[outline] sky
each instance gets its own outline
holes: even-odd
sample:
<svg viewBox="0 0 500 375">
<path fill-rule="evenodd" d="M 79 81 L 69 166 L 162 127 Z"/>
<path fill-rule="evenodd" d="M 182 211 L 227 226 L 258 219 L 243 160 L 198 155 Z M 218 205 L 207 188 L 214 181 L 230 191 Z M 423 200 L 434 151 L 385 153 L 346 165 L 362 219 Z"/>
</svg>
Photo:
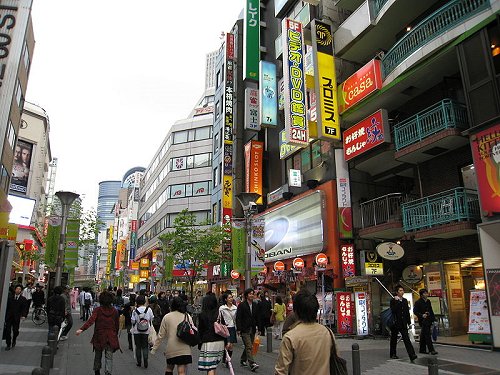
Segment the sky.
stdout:
<svg viewBox="0 0 500 375">
<path fill-rule="evenodd" d="M 26 100 L 43 108 L 49 116 L 51 153 L 58 161 L 55 189 L 72 191 L 82 195 L 85 209 L 97 208 L 98 182 L 105 180 L 120 180 L 129 169 L 136 166 L 147 167 L 174 121 L 187 117 L 204 91 L 206 54 L 219 48 L 222 42 L 220 33 L 230 31 L 244 6 L 243 0 L 45 0 L 34 0 L 32 12 L 35 45 L 28 85 Z"/>
</svg>

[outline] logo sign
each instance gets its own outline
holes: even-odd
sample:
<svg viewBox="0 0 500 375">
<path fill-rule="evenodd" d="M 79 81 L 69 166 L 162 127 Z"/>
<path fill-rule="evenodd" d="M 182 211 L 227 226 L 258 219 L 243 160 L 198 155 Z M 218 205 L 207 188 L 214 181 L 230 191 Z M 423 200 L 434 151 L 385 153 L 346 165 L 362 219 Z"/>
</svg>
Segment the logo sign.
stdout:
<svg viewBox="0 0 500 375">
<path fill-rule="evenodd" d="M 368 334 L 368 310 L 366 296 L 365 292 L 355 292 L 356 317 L 357 323 L 357 334 L 363 336 Z"/>
<path fill-rule="evenodd" d="M 252 192 L 260 194 L 262 196 L 255 202 L 258 204 L 263 204 L 262 194 L 263 196 L 262 183 L 262 174 L 263 156 L 264 146 L 263 142 L 253 140 L 245 144 L 245 151 L 246 187 L 246 192 Z"/>
<path fill-rule="evenodd" d="M 143 268 L 147 268 L 151 265 L 150 264 L 149 258 L 142 258 L 140 261 L 140 267 Z"/>
<path fill-rule="evenodd" d="M 344 278 L 348 277 L 355 276 L 355 272 L 354 251 L 354 245 L 352 244 L 341 245 L 341 256 L 343 275 Z"/>
<path fill-rule="evenodd" d="M 277 115 L 278 95 L 276 65 L 273 63 L 266 61 L 260 61 L 259 72 L 260 72 L 259 85 L 260 109 L 260 123 L 263 127 L 268 126 L 274 127 L 277 126 Z"/>
<path fill-rule="evenodd" d="M 212 275 L 215 276 L 219 276 L 221 273 L 221 265 L 215 265 L 213 266 Z"/>
<path fill-rule="evenodd" d="M 388 115 L 386 109 L 381 109 L 345 131 L 344 132 L 344 159 L 348 161 L 381 144 L 386 142 L 390 142 L 390 132 L 388 128 Z"/>
<path fill-rule="evenodd" d="M 261 128 L 259 120 L 259 93 L 258 89 L 250 88 L 245 88 L 245 111 L 244 126 L 245 130 L 260 131 Z"/>
<path fill-rule="evenodd" d="M 285 266 L 283 262 L 282 261 L 278 261 L 274 263 L 273 269 L 276 271 L 283 271 L 285 270 Z"/>
<path fill-rule="evenodd" d="M 404 255 L 404 249 L 399 245 L 395 243 L 391 242 L 385 242 L 380 244 L 376 247 L 376 249 L 377 253 L 383 258 L 389 260 L 396 260 L 401 259 Z"/>
<path fill-rule="evenodd" d="M 335 68 L 335 62 L 333 54 L 333 36 L 331 28 L 329 24 L 313 19 L 311 30 L 313 50 L 313 58 L 315 73 L 315 90 L 317 99 L 319 103 L 318 108 L 317 121 L 318 138 L 326 140 L 340 140 L 341 136 L 339 115 L 338 110 L 337 86 Z"/>
<path fill-rule="evenodd" d="M 302 148 L 288 143 L 287 134 L 285 130 L 284 130 L 280 132 L 280 158 L 281 160 L 285 159 L 289 156 Z"/>
<path fill-rule="evenodd" d="M 338 292 L 334 295 L 336 296 L 337 307 L 338 325 L 337 329 L 339 334 L 353 334 L 353 306 L 351 293 L 347 292 Z"/>
<path fill-rule="evenodd" d="M 259 76 L 260 44 L 260 0 L 246 0 L 245 4 L 244 23 L 244 47 L 243 51 L 244 55 L 243 60 L 243 79 L 257 80 Z"/>
<path fill-rule="evenodd" d="M 379 60 L 372 60 L 351 76 L 338 87 L 339 107 L 339 113 L 341 114 L 370 95 L 382 87 L 381 64 Z"/>
<path fill-rule="evenodd" d="M 283 69 L 285 85 L 285 129 L 290 143 L 296 145 L 308 146 L 309 138 L 307 123 L 304 60 L 304 53 L 305 45 L 303 39 L 303 31 L 301 23 L 287 18 L 283 20 L 282 27 L 282 33 L 284 49 L 283 62 Z"/>
<path fill-rule="evenodd" d="M 289 171 L 289 186 L 292 187 L 301 187 L 301 182 L 302 178 L 301 174 L 301 170 L 291 169 Z"/>
<path fill-rule="evenodd" d="M 471 143 L 474 163 L 478 186 L 480 200 L 482 212 L 484 216 L 492 216 L 500 212 L 500 123 L 489 128 L 474 135 Z"/>
<path fill-rule="evenodd" d="M 231 278 L 234 279 L 238 279 L 240 277 L 240 273 L 234 270 L 232 270 L 230 274 Z"/>
<path fill-rule="evenodd" d="M 318 266 L 323 268 L 327 268 L 326 267 L 328 263 L 328 259 L 325 253 L 318 253 L 315 258 L 315 261 Z"/>
<path fill-rule="evenodd" d="M 383 268 L 383 263 L 373 263 L 365 262 L 365 275 L 384 275 Z"/>
<path fill-rule="evenodd" d="M 301 258 L 295 258 L 293 261 L 293 268 L 297 270 L 301 270 L 303 269 L 305 264 L 303 259 Z"/>
<path fill-rule="evenodd" d="M 420 282 L 423 278 L 423 272 L 421 268 L 416 265 L 409 265 L 403 270 L 402 275 L 403 280 L 407 283 L 412 284 L 416 284 Z"/>
</svg>

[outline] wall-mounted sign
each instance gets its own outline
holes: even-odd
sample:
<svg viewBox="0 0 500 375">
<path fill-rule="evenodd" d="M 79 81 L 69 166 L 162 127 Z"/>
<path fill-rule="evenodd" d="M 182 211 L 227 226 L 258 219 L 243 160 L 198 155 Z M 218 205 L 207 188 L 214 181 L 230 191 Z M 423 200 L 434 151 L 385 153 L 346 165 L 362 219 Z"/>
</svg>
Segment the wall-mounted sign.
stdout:
<svg viewBox="0 0 500 375">
<path fill-rule="evenodd" d="M 318 253 L 315 258 L 315 260 L 316 264 L 320 267 L 326 268 L 326 267 L 328 263 L 328 257 L 323 253 Z"/>
<path fill-rule="evenodd" d="M 259 75 L 260 45 L 260 0 L 246 0 L 245 4 L 244 19 L 244 33 L 243 66 L 243 79 L 258 80 Z"/>
<path fill-rule="evenodd" d="M 344 278 L 354 276 L 355 274 L 354 250 L 354 245 L 352 244 L 344 244 L 346 245 L 341 245 L 341 257 L 343 276 Z"/>
<path fill-rule="evenodd" d="M 303 259 L 301 258 L 295 258 L 293 261 L 293 267 L 295 270 L 299 270 L 299 271 L 303 269 L 305 264 Z"/>
<path fill-rule="evenodd" d="M 301 147 L 293 145 L 289 143 L 288 144 L 287 134 L 285 130 L 281 131 L 280 132 L 280 158 L 281 160 L 285 159 L 289 156 L 296 152 L 297 150 L 301 149 Z"/>
<path fill-rule="evenodd" d="M 353 239 L 352 216 L 350 185 L 349 174 L 347 162 L 343 159 L 342 150 L 340 149 L 334 149 L 335 159 L 337 194 L 338 215 L 339 233 L 339 237 L 342 239 Z"/>
<path fill-rule="evenodd" d="M 251 248 L 250 252 L 251 262 L 251 272 L 252 276 L 257 274 L 261 272 L 264 267 L 265 253 L 265 220 L 261 218 L 253 218 L 251 221 L 251 231 L 250 238 Z"/>
<path fill-rule="evenodd" d="M 385 109 L 381 109 L 350 128 L 344 131 L 344 159 L 348 161 L 366 152 L 383 143 L 390 142 L 390 134 L 387 111 Z"/>
<path fill-rule="evenodd" d="M 285 270 L 285 266 L 283 262 L 282 261 L 278 261 L 274 263 L 273 269 L 276 271 L 283 271 Z"/>
<path fill-rule="evenodd" d="M 382 87 L 381 63 L 380 60 L 372 60 L 364 66 L 348 78 L 348 79 L 338 86 L 339 112 L 341 114 L 374 92 Z"/>
<path fill-rule="evenodd" d="M 150 262 L 149 258 L 142 258 L 140 261 L 140 267 L 143 268 L 148 268 L 150 266 Z"/>
<path fill-rule="evenodd" d="M 420 282 L 422 280 L 423 276 L 423 272 L 421 268 L 419 266 L 415 265 L 408 265 L 402 272 L 402 280 L 409 284 L 416 284 Z"/>
<path fill-rule="evenodd" d="M 383 258 L 389 260 L 396 260 L 401 259 L 404 255 L 404 250 L 401 246 L 396 243 L 390 242 L 385 242 L 378 245 L 377 245 L 376 249 L 378 254 Z"/>
<path fill-rule="evenodd" d="M 290 169 L 289 172 L 289 186 L 292 187 L 300 187 L 303 185 L 301 184 L 302 180 L 301 170 L 294 169 Z"/>
<path fill-rule="evenodd" d="M 140 275 L 130 275 L 130 282 L 133 283 L 139 283 L 140 279 Z"/>
<path fill-rule="evenodd" d="M 131 262 L 130 265 L 130 269 L 133 270 L 139 270 L 139 262 Z"/>
<path fill-rule="evenodd" d="M 352 322 L 353 318 L 353 305 L 350 292 L 338 292 L 335 294 L 337 305 L 337 318 L 338 316 L 337 333 L 340 334 L 353 334 L 353 326 Z"/>
<path fill-rule="evenodd" d="M 371 263 L 365 262 L 365 275 L 382 275 L 384 274 L 383 269 L 383 263 Z"/>
<path fill-rule="evenodd" d="M 238 279 L 240 277 L 240 273 L 234 270 L 232 270 L 230 274 L 231 278 L 234 279 Z"/>
<path fill-rule="evenodd" d="M 304 60 L 304 52 L 305 46 L 303 38 L 303 31 L 301 23 L 288 18 L 283 20 L 282 26 L 283 50 L 283 71 L 285 83 L 285 128 L 289 143 L 300 146 L 308 145 L 309 139 L 306 114 L 306 96 L 305 83 Z"/>
<path fill-rule="evenodd" d="M 260 61 L 259 71 L 260 75 L 259 82 L 260 112 L 260 124 L 264 127 L 269 126 L 273 127 L 277 126 L 277 120 L 278 92 L 277 81 L 276 64 L 266 61 Z"/>
<path fill-rule="evenodd" d="M 285 191 L 285 186 L 283 185 L 277 189 L 267 194 L 267 204 L 270 205 L 276 203 L 277 203 L 283 200 L 283 194 Z"/>
<path fill-rule="evenodd" d="M 140 270 L 139 276 L 141 277 L 139 278 L 148 278 L 149 276 L 149 270 Z"/>
<path fill-rule="evenodd" d="M 366 292 L 355 292 L 356 317 L 357 325 L 357 334 L 363 336 L 368 334 L 368 308 L 367 303 Z"/>
<path fill-rule="evenodd" d="M 245 169 L 246 175 L 245 184 L 246 192 L 252 192 L 257 193 L 262 196 L 255 202 L 258 204 L 263 204 L 263 192 L 262 175 L 263 159 L 264 143 L 259 141 L 253 140 L 244 145 L 245 153 Z"/>
<path fill-rule="evenodd" d="M 245 90 L 245 109 L 244 126 L 245 130 L 260 131 L 261 128 L 259 118 L 259 90 L 254 88 L 247 87 Z"/>
</svg>

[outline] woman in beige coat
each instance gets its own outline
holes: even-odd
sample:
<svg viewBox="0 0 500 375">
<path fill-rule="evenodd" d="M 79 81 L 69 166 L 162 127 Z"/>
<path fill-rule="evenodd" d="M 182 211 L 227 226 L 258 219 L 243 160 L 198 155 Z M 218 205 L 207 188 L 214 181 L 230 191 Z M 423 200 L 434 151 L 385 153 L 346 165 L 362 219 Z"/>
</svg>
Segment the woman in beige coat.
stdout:
<svg viewBox="0 0 500 375">
<path fill-rule="evenodd" d="M 155 354 L 163 339 L 167 338 L 167 345 L 165 353 L 167 365 L 165 375 L 173 375 L 174 368 L 177 364 L 178 375 L 185 375 L 187 372 L 187 365 L 192 363 L 191 347 L 179 339 L 176 335 L 177 327 L 184 319 L 186 312 L 186 304 L 179 296 L 172 299 L 171 312 L 165 315 L 162 320 L 157 338 L 150 353 Z M 188 313 L 188 319 L 192 325 L 192 320 Z"/>
</svg>

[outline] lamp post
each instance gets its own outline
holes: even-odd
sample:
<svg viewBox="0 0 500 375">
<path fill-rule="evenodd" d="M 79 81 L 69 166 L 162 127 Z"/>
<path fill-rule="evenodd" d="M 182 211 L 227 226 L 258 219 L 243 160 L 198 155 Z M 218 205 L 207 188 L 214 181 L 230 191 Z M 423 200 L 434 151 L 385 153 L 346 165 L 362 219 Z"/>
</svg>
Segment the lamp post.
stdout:
<svg viewBox="0 0 500 375">
<path fill-rule="evenodd" d="M 251 287 L 251 224 L 251 216 L 257 212 L 257 205 L 255 202 L 259 199 L 261 195 L 257 193 L 249 192 L 242 192 L 238 194 L 237 193 L 236 197 L 241 205 L 243 210 L 245 220 L 246 242 L 246 250 L 245 273 L 245 290 Z"/>
<path fill-rule="evenodd" d="M 62 271 L 64 264 L 65 251 L 66 233 L 66 225 L 69 209 L 71 205 L 80 195 L 72 192 L 59 191 L 55 193 L 62 205 L 62 216 L 61 229 L 57 259 L 56 268 L 55 282 L 55 286 L 59 286 L 61 283 Z"/>
</svg>

